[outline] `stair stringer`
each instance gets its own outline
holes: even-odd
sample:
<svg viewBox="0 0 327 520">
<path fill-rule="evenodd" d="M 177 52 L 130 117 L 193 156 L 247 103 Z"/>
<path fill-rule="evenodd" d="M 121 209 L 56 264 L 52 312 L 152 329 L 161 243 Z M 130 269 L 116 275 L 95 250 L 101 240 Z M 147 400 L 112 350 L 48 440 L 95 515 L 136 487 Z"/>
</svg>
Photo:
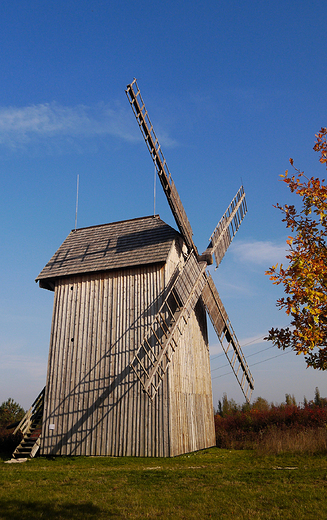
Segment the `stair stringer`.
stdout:
<svg viewBox="0 0 327 520">
<path fill-rule="evenodd" d="M 36 399 L 19 424 L 16 428 L 13 433 L 22 432 L 23 438 L 12 454 L 12 458 L 16 459 L 23 458 L 33 458 L 39 449 L 40 445 L 40 439 L 43 414 L 44 400 L 45 387 Z"/>
</svg>

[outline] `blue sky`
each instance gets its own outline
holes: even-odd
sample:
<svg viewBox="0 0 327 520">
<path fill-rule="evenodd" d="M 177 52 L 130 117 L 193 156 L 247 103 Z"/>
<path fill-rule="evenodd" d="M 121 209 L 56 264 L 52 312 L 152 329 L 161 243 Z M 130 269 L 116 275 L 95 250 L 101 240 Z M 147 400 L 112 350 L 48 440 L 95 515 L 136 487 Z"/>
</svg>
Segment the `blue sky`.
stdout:
<svg viewBox="0 0 327 520">
<path fill-rule="evenodd" d="M 11 396 L 27 409 L 45 383 L 53 299 L 53 293 L 39 289 L 33 280 L 75 225 L 76 176 L 80 177 L 78 228 L 153 214 L 154 167 L 123 90 L 136 77 L 168 164 L 194 232 L 194 242 L 203 251 L 214 228 L 243 181 L 249 211 L 219 269 L 212 274 L 254 376 L 257 387 L 252 397 L 261 396 L 273 402 L 283 402 L 286 393 L 294 394 L 298 401 L 313 398 L 315 386 L 326 396 L 326 375 L 305 367 L 304 359 L 291 353 L 284 354 L 262 340 L 270 327 L 287 325 L 287 318 L 274 304 L 282 289 L 272 286 L 263 271 L 283 258 L 287 233 L 273 204 L 294 201 L 278 176 L 287 169 L 289 156 L 309 175 L 324 176 L 325 172 L 312 148 L 316 131 L 326 124 L 327 99 L 325 93 L 327 64 L 324 50 L 327 4 L 304 1 L 187 1 L 143 2 L 13 0 L 0 4 L 0 170 L 1 262 L 0 319 L 0 403 Z M 214 406 L 224 393 L 242 403 L 242 394 L 217 345 L 215 336 L 210 330 Z M 158 182 L 156 211 L 168 224 L 175 225 Z"/>
</svg>

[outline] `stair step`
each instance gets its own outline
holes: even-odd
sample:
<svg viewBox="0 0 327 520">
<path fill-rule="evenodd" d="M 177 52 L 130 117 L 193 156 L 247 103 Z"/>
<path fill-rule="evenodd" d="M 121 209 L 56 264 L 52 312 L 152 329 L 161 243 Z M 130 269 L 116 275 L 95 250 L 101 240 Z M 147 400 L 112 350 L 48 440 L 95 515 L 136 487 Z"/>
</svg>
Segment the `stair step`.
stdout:
<svg viewBox="0 0 327 520">
<path fill-rule="evenodd" d="M 13 455 L 13 458 L 18 459 L 24 459 L 33 458 L 30 456 L 30 452 L 28 453 L 24 453 Z"/>
<path fill-rule="evenodd" d="M 33 431 L 27 434 L 26 434 L 25 438 L 38 438 L 41 434 L 41 429 L 40 429 Z"/>
<path fill-rule="evenodd" d="M 16 451 L 15 457 L 21 458 L 26 456 L 30 455 L 31 451 L 32 450 L 21 450 L 17 452 Z"/>
<path fill-rule="evenodd" d="M 25 416 L 17 428 L 23 433 L 23 438 L 22 440 L 13 453 L 12 457 L 16 459 L 26 458 L 30 458 L 34 457 L 39 448 L 40 443 L 38 439 L 41 435 L 42 427 L 44 396 L 45 388 L 44 388 L 32 405 L 30 409 Z"/>
</svg>

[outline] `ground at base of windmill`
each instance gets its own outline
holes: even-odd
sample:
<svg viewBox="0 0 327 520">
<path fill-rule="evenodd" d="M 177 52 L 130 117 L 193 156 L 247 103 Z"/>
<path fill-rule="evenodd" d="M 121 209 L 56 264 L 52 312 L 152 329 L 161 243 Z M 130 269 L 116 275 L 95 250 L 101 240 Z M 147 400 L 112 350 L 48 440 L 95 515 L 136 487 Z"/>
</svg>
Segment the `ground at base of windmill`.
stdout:
<svg viewBox="0 0 327 520">
<path fill-rule="evenodd" d="M 13 458 L 12 459 L 4 461 L 4 463 L 8 464 L 21 463 L 25 462 L 29 459 L 25 458 L 16 458 L 18 459 Z"/>
<path fill-rule="evenodd" d="M 205 518 L 226 519 L 232 518 L 253 520 L 272 519 L 286 520 L 327 518 L 326 488 L 327 484 L 327 460 L 325 455 L 292 454 L 260 455 L 252 450 L 228 450 L 213 448 L 167 459 L 154 458 L 68 457 L 36 457 L 25 464 L 7 465 L 0 461 L 0 518 L 5 520 L 49 519 L 107 519 L 194 519 Z"/>
</svg>

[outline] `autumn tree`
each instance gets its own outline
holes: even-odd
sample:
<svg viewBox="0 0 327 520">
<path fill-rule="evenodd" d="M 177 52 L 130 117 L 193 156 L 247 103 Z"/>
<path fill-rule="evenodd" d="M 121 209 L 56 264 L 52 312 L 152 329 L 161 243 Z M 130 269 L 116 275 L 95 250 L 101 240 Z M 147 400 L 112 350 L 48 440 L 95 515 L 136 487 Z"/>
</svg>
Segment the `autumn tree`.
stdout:
<svg viewBox="0 0 327 520">
<path fill-rule="evenodd" d="M 272 328 L 265 339 L 270 340 L 280 349 L 290 348 L 297 354 L 304 354 L 307 365 L 316 369 L 327 370 L 327 245 L 326 241 L 327 233 L 327 187 L 324 179 L 306 177 L 303 172 L 294 167 L 293 159 L 289 159 L 294 171 L 292 177 L 286 170 L 285 175 L 281 175 L 283 181 L 293 193 L 297 194 L 302 200 L 302 205 L 299 212 L 294 205 L 275 205 L 283 214 L 282 220 L 291 231 L 291 236 L 287 238 L 288 249 L 286 257 L 289 264 L 285 267 L 277 264 L 269 269 L 266 273 L 275 285 L 283 284 L 285 296 L 277 300 L 277 306 L 285 311 L 291 318 L 289 327 L 283 328 Z M 327 128 L 322 128 L 316 136 L 314 150 L 320 153 L 320 162 L 327 164 Z"/>
</svg>

